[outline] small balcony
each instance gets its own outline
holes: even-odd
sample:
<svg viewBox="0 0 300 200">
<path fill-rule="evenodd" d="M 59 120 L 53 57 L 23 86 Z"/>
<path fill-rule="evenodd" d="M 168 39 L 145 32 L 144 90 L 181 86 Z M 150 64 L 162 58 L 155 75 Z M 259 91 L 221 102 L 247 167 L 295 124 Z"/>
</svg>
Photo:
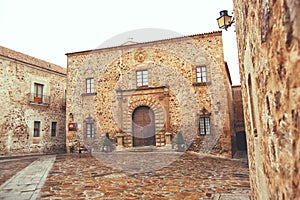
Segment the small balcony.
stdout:
<svg viewBox="0 0 300 200">
<path fill-rule="evenodd" d="M 37 95 L 33 93 L 29 93 L 28 96 L 29 100 L 29 104 L 32 105 L 48 106 L 50 105 L 50 96 L 45 95 L 37 96 Z"/>
</svg>

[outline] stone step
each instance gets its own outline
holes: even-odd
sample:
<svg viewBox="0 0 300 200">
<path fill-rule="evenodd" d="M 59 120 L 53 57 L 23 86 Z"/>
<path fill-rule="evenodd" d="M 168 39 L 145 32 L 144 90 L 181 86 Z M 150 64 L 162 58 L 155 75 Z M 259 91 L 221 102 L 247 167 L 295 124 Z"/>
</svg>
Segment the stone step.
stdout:
<svg viewBox="0 0 300 200">
<path fill-rule="evenodd" d="M 154 146 L 143 146 L 141 147 L 133 147 L 127 150 L 127 151 L 132 152 L 150 152 L 156 150 L 156 147 Z"/>
<path fill-rule="evenodd" d="M 238 151 L 240 150 L 236 151 L 235 156 L 234 154 L 233 158 L 240 159 L 247 159 L 247 151 Z"/>
</svg>

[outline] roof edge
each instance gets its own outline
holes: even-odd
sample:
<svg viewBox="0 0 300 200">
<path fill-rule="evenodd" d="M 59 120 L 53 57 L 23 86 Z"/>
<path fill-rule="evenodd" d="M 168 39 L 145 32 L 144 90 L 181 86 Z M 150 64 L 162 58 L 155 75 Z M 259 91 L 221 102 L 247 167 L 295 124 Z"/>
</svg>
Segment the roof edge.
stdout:
<svg viewBox="0 0 300 200">
<path fill-rule="evenodd" d="M 31 56 L 12 49 L 6 47 L 0 46 L 0 56 L 17 61 L 23 63 L 27 65 L 31 65 L 43 69 L 59 73 L 67 75 L 67 69 L 65 68 L 50 62 Z"/>
<path fill-rule="evenodd" d="M 92 49 L 88 50 L 73 52 L 67 53 L 65 54 L 66 56 L 80 54 L 84 54 L 89 53 L 93 51 L 97 51 L 113 49 L 123 49 L 136 46 L 148 44 L 159 42 L 165 42 L 174 40 L 178 40 L 187 38 L 196 37 L 204 37 L 209 36 L 222 35 L 222 31 L 211 31 L 213 32 L 202 33 L 189 35 L 177 37 L 171 38 L 161 39 L 149 41 L 134 44 L 126 45 L 121 45 L 108 47 Z"/>
</svg>

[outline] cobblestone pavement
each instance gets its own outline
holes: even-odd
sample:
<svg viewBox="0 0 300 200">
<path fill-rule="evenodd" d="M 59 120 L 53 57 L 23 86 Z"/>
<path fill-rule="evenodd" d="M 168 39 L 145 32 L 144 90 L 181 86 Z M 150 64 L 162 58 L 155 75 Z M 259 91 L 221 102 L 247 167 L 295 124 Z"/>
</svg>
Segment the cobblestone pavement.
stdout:
<svg viewBox="0 0 300 200">
<path fill-rule="evenodd" d="M 39 199 L 129 199 L 213 199 L 217 200 L 234 199 L 250 199 L 249 171 L 246 160 L 240 159 L 227 159 L 210 156 L 200 156 L 194 153 L 187 153 L 180 155 L 174 152 L 172 153 L 139 152 L 137 153 L 108 153 L 110 154 L 101 153 L 92 155 L 88 154 L 80 154 L 58 155 L 54 164 L 41 191 Z M 172 159 L 172 157 L 177 157 L 171 162 L 166 162 L 164 166 L 160 168 L 162 162 Z M 150 160 L 151 165 L 144 160 Z"/>
<path fill-rule="evenodd" d="M 49 171 L 50 170 L 55 159 L 55 156 L 41 156 L 26 167 L 17 173 L 5 182 L 0 186 L 0 199 L 14 200 L 18 199 L 19 200 L 36 199 L 39 195 L 41 187 L 43 186 Z M 21 164 L 25 159 L 21 159 L 14 163 L 15 166 L 24 166 Z M 13 168 L 12 171 L 16 171 Z"/>
</svg>

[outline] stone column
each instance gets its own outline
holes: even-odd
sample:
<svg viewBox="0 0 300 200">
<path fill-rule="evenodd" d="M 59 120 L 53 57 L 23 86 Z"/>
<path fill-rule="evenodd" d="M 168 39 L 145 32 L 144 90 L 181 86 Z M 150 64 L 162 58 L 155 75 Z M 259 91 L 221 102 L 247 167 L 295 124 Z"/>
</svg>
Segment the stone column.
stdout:
<svg viewBox="0 0 300 200">
<path fill-rule="evenodd" d="M 171 145 L 172 137 L 172 133 L 168 132 L 166 132 L 165 135 L 166 141 L 166 145 L 169 145 L 167 146 Z"/>
</svg>

